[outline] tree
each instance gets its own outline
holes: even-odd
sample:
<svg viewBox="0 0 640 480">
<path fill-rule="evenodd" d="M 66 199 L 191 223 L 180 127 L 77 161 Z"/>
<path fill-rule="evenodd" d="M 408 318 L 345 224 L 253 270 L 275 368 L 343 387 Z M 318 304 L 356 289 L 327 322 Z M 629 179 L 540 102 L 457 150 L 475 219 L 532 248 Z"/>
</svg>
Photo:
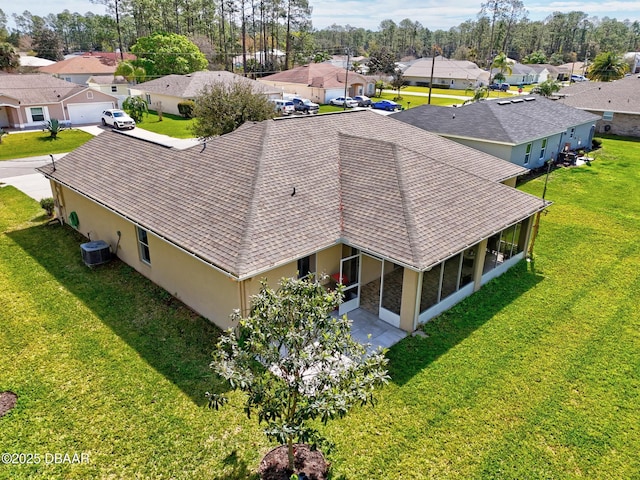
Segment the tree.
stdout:
<svg viewBox="0 0 640 480">
<path fill-rule="evenodd" d="M 54 31 L 48 28 L 44 27 L 37 30 L 34 35 L 32 47 L 38 57 L 48 59 L 54 61 L 59 61 L 64 58 L 62 52 L 63 48 L 60 36 Z"/>
<path fill-rule="evenodd" d="M 369 56 L 369 70 L 371 74 L 380 73 L 391 75 L 395 72 L 396 68 L 395 60 L 396 61 L 395 53 L 385 47 L 372 49 Z"/>
<path fill-rule="evenodd" d="M 495 74 L 494 80 L 504 80 L 505 78 L 504 74 L 506 71 L 509 76 L 512 72 L 511 62 L 505 53 L 501 51 L 494 59 L 491 66 L 492 69 L 498 69 L 499 73 Z"/>
<path fill-rule="evenodd" d="M 589 68 L 587 75 L 589 79 L 607 82 L 615 80 L 623 77 L 629 68 L 628 64 L 623 60 L 623 57 L 612 52 L 604 52 L 597 55 Z"/>
<path fill-rule="evenodd" d="M 193 132 L 197 137 L 205 139 L 231 132 L 247 121 L 260 121 L 276 117 L 276 112 L 273 104 L 265 95 L 254 93 L 252 84 L 247 81 L 237 81 L 230 84 L 226 84 L 219 82 L 205 87 L 195 101 Z"/>
<path fill-rule="evenodd" d="M 143 68 L 149 77 L 156 77 L 171 74 L 185 74 L 207 69 L 208 63 L 205 57 L 195 44 L 182 35 L 174 34 L 155 34 L 150 36 L 139 38 L 135 45 L 131 46 L 131 51 L 137 56 L 137 60 L 132 62 L 135 66 Z"/>
<path fill-rule="evenodd" d="M 114 74 L 124 77 L 129 83 L 139 83 L 144 82 L 146 77 L 146 73 L 143 67 L 137 67 L 130 61 L 121 61 L 118 65 Z"/>
<path fill-rule="evenodd" d="M 400 68 L 396 68 L 393 74 L 390 84 L 397 92 L 397 96 L 394 100 L 400 100 L 401 98 L 400 90 L 406 86 L 406 80 L 402 74 L 402 70 Z"/>
<path fill-rule="evenodd" d="M 534 89 L 534 93 L 538 93 L 540 95 L 545 97 L 549 97 L 560 90 L 561 86 L 560 86 L 559 82 L 555 81 L 551 79 L 549 79 L 543 82 L 542 82 Z"/>
<path fill-rule="evenodd" d="M 0 43 L 0 70 L 7 71 L 12 71 L 20 66 L 20 61 L 19 56 L 16 52 L 14 46 L 8 43 Z"/>
<path fill-rule="evenodd" d="M 481 86 L 473 90 L 473 94 L 471 98 L 464 101 L 463 104 L 473 103 L 478 102 L 485 99 L 489 97 L 489 92 L 490 94 L 488 87 L 484 86 Z"/>
<path fill-rule="evenodd" d="M 524 57 L 522 63 L 527 64 L 543 64 L 547 63 L 547 57 L 544 51 L 538 50 L 531 53 Z"/>
<path fill-rule="evenodd" d="M 54 119 L 47 120 L 44 125 L 44 129 L 50 133 L 50 138 L 56 139 L 59 133 L 66 129 L 60 122 L 58 119 L 52 118 Z"/>
<path fill-rule="evenodd" d="M 122 104 L 123 108 L 128 115 L 137 123 L 143 122 L 142 121 L 144 113 L 145 115 L 148 111 L 148 106 L 146 101 L 140 97 L 136 96 L 130 96 L 125 99 Z"/>
<path fill-rule="evenodd" d="M 305 279 L 282 279 L 277 290 L 271 289 L 262 281 L 260 292 L 252 298 L 249 316 L 242 319 L 237 311 L 233 316 L 238 322 L 237 330 L 230 330 L 221 336 L 211 364 L 212 369 L 235 389 L 239 389 L 247 394 L 245 408 L 247 415 L 257 411 L 258 422 L 266 424 L 265 433 L 268 437 L 288 446 L 289 466 L 293 470 L 293 443 L 318 443 L 323 439 L 309 422 L 318 419 L 326 423 L 330 419 L 345 416 L 354 404 L 374 404 L 373 392 L 375 387 L 387 382 L 386 359 L 382 350 L 367 354 L 366 347 L 353 340 L 350 334 L 350 321 L 344 316 L 335 319 L 330 313 L 342 302 L 343 286 L 329 292 L 312 276 Z M 225 400 L 217 394 L 209 394 L 210 405 L 216 407 Z"/>
</svg>

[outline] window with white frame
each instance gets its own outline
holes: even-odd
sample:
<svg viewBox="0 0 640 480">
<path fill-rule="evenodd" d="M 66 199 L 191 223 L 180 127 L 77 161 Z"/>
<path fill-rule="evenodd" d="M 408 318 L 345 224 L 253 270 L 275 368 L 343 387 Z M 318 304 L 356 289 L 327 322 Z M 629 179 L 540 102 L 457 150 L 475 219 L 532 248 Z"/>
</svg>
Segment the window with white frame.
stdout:
<svg viewBox="0 0 640 480">
<path fill-rule="evenodd" d="M 603 114 L 602 119 L 606 121 L 610 121 L 613 120 L 613 115 L 615 114 L 611 111 L 604 111 Z"/>
<path fill-rule="evenodd" d="M 539 160 L 543 161 L 545 156 L 547 145 L 547 139 L 543 139 L 542 142 L 540 154 Z"/>
<path fill-rule="evenodd" d="M 525 165 L 529 163 L 531 154 L 532 145 L 530 142 L 526 147 L 526 151 L 525 155 L 524 162 Z"/>
<path fill-rule="evenodd" d="M 117 93 L 117 87 L 116 85 L 112 85 L 111 88 L 111 92 L 115 93 L 116 91 Z"/>
<path fill-rule="evenodd" d="M 146 103 L 149 105 L 151 105 L 151 95 L 147 93 L 148 94 L 145 94 Z"/>
<path fill-rule="evenodd" d="M 44 112 L 44 108 L 42 107 L 32 107 L 28 110 L 30 110 L 30 115 L 33 122 L 44 121 L 45 119 Z"/>
<path fill-rule="evenodd" d="M 136 227 L 140 259 L 147 264 L 151 264 L 150 256 L 150 252 L 148 240 L 148 232 L 140 227 Z"/>
<path fill-rule="evenodd" d="M 310 274 L 315 272 L 316 266 L 316 258 L 315 254 L 313 254 L 308 256 L 298 259 L 297 264 L 297 272 L 298 278 L 305 278 Z"/>
</svg>

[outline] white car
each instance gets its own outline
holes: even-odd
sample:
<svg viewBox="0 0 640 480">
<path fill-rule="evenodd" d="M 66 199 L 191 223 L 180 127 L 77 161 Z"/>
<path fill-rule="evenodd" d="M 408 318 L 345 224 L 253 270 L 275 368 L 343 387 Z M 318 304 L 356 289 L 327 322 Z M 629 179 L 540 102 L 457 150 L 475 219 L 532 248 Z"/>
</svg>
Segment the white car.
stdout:
<svg viewBox="0 0 640 480">
<path fill-rule="evenodd" d="M 340 97 L 336 97 L 338 98 L 331 99 L 329 103 L 332 105 L 341 106 L 345 106 L 349 108 L 356 107 L 358 106 L 358 101 L 353 99 L 352 97 Z"/>
<path fill-rule="evenodd" d="M 117 129 L 122 129 L 126 128 L 131 129 L 135 128 L 136 124 L 134 120 L 125 112 L 119 109 L 110 109 L 103 111 L 101 119 L 102 125 L 105 126 L 109 125 L 110 126 Z"/>
<path fill-rule="evenodd" d="M 295 111 L 295 107 L 293 102 L 289 100 L 271 99 L 269 100 L 273 103 L 277 113 L 281 115 L 292 115 Z"/>
</svg>

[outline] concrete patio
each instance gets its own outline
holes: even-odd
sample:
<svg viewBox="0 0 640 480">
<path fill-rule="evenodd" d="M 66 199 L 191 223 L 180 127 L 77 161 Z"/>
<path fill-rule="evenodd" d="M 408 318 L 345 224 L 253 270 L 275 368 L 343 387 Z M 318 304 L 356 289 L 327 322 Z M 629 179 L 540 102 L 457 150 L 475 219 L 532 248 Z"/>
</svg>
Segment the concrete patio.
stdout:
<svg viewBox="0 0 640 480">
<path fill-rule="evenodd" d="M 383 321 L 373 314 L 359 308 L 348 313 L 347 316 L 352 322 L 352 337 L 357 341 L 364 344 L 371 344 L 371 348 L 375 350 L 379 347 L 388 348 L 392 346 L 407 336 L 407 332 L 393 326 Z"/>
</svg>

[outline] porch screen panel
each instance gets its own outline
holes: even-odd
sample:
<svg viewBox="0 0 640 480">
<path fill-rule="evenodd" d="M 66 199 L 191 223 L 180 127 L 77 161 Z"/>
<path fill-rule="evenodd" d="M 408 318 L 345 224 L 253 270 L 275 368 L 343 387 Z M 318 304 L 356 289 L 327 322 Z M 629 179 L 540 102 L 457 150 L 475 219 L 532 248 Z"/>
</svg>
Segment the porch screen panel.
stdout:
<svg viewBox="0 0 640 480">
<path fill-rule="evenodd" d="M 437 303 L 438 303 L 438 294 L 439 290 L 440 276 L 443 264 L 442 263 L 423 273 L 422 286 L 420 304 L 420 312 L 423 312 Z"/>
<path fill-rule="evenodd" d="M 387 271 L 383 277 L 381 307 L 395 314 L 400 315 L 400 309 L 402 296 L 404 268 L 387 261 L 385 261 L 385 271 Z M 393 267 L 389 272 L 387 269 L 389 264 L 393 265 Z"/>
<path fill-rule="evenodd" d="M 458 290 L 458 284 L 460 269 L 461 255 L 458 255 L 449 259 L 444 262 L 444 269 L 442 278 L 442 282 L 440 300 L 444 299 Z"/>
</svg>

